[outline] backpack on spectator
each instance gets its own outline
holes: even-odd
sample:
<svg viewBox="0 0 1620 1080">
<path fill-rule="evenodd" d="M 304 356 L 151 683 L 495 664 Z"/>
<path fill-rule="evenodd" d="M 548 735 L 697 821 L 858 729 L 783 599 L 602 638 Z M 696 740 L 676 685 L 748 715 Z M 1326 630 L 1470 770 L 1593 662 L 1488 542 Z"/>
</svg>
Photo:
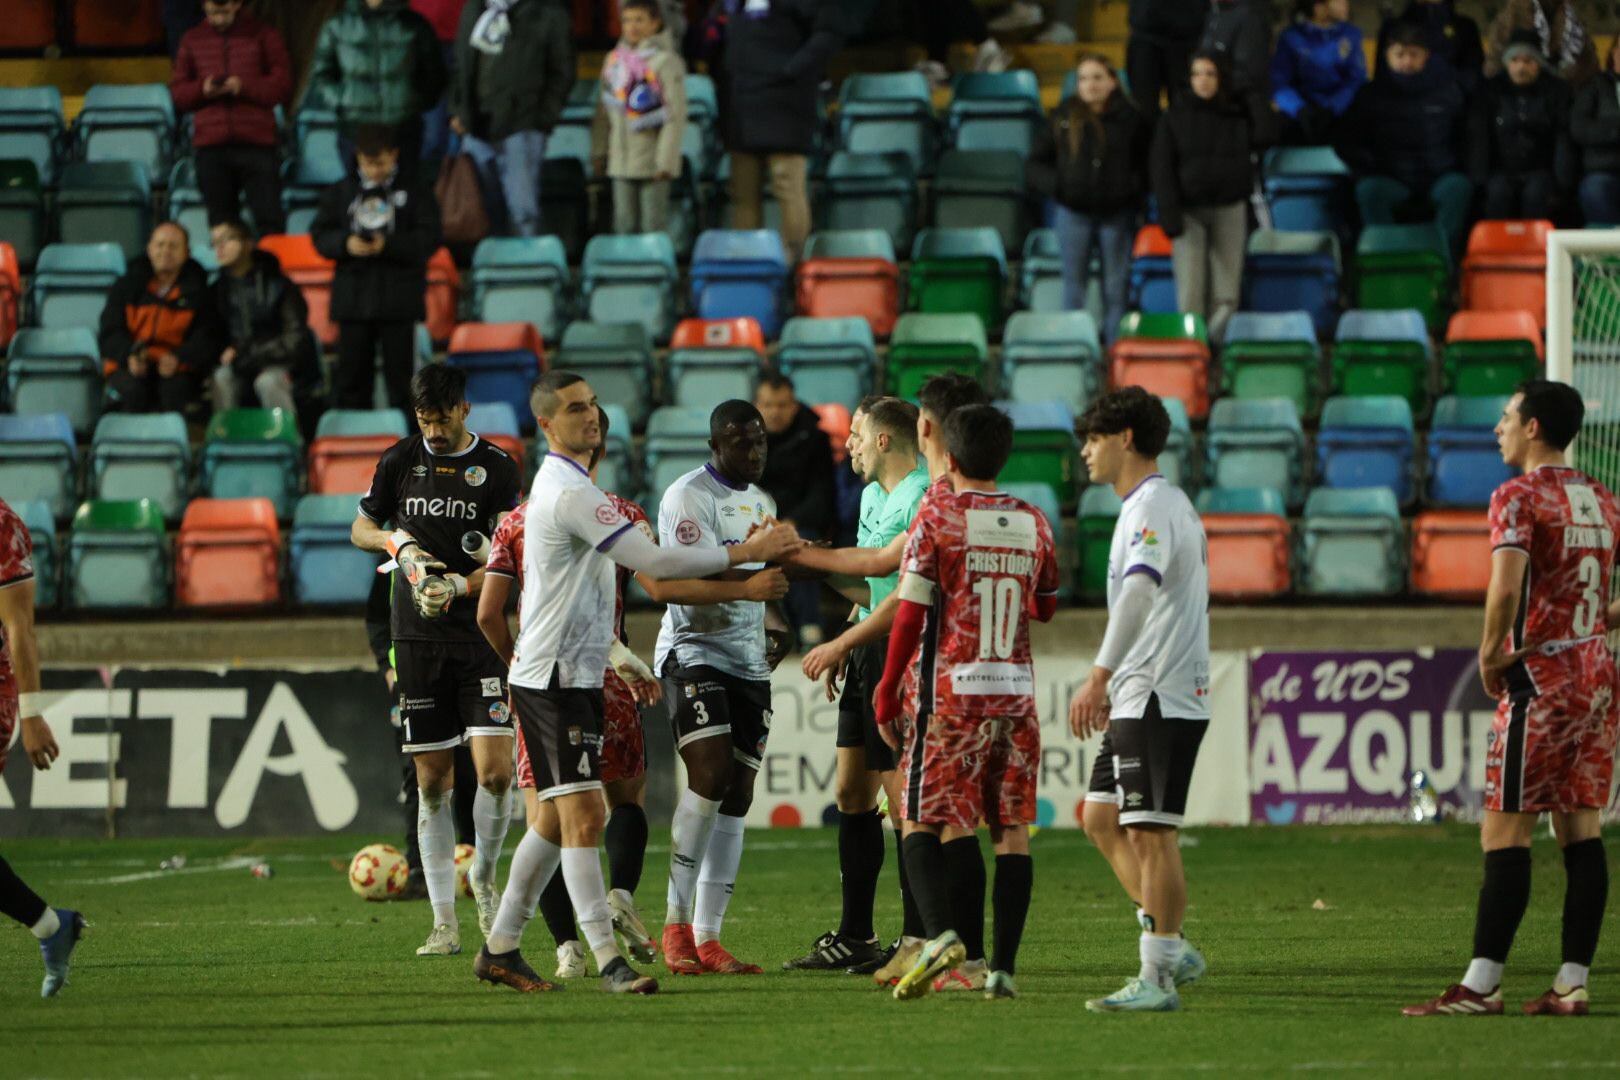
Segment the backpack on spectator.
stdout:
<svg viewBox="0 0 1620 1080">
<path fill-rule="evenodd" d="M 478 173 L 472 158 L 464 153 L 446 157 L 441 165 L 434 191 L 439 204 L 444 242 L 453 247 L 466 246 L 470 248 L 490 234 L 491 226 Z"/>
</svg>

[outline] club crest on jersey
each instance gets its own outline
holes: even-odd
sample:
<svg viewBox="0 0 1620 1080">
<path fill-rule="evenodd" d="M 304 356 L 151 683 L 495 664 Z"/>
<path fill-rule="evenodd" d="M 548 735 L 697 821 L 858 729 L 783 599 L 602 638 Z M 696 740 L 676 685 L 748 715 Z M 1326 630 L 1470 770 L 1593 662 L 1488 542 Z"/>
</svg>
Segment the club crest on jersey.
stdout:
<svg viewBox="0 0 1620 1080">
<path fill-rule="evenodd" d="M 489 718 L 492 722 L 502 725 L 506 724 L 510 717 L 510 710 L 504 701 L 498 701 L 491 704 L 488 711 Z"/>
<path fill-rule="evenodd" d="M 701 538 L 701 531 L 696 522 L 689 519 L 684 519 L 678 522 L 674 530 L 675 540 L 684 545 L 693 545 Z"/>
<path fill-rule="evenodd" d="M 615 509 L 609 505 L 604 503 L 598 506 L 595 512 L 596 520 L 603 525 L 611 525 L 618 521 L 620 517 L 619 513 Z"/>
<path fill-rule="evenodd" d="M 582 739 L 582 732 L 580 728 L 576 726 L 568 728 L 568 740 L 570 745 L 575 746 L 581 745 Z"/>
<path fill-rule="evenodd" d="M 696 685 L 691 683 L 687 683 L 683 685 L 684 694 L 688 699 L 692 699 L 696 698 L 698 689 Z"/>
<path fill-rule="evenodd" d="M 1158 537 L 1154 530 L 1148 528 L 1144 528 L 1134 532 L 1131 542 L 1131 546 L 1157 546 L 1158 542 Z"/>
<path fill-rule="evenodd" d="M 485 482 L 487 478 L 487 471 L 481 466 L 474 465 L 469 467 L 465 470 L 464 477 L 465 481 L 469 486 L 476 487 L 482 486 Z"/>
</svg>

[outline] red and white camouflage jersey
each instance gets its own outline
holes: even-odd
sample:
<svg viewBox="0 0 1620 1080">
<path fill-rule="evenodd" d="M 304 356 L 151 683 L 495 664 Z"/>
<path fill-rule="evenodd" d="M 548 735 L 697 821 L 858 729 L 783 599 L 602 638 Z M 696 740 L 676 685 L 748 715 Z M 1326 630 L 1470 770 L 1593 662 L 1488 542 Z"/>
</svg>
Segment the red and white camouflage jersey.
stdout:
<svg viewBox="0 0 1620 1080">
<path fill-rule="evenodd" d="M 8 504 L 0 499 L 0 589 L 16 586 L 33 579 L 31 538 L 25 525 Z M 4 631 L 0 629 L 0 770 L 4 769 L 8 752 L 19 718 L 19 693 L 8 643 L 5 638 Z"/>
<path fill-rule="evenodd" d="M 1036 595 L 1055 594 L 1059 581 L 1054 541 L 1046 515 L 1020 500 L 1004 493 L 941 492 L 936 484 L 920 505 L 902 561 L 900 599 L 929 606 L 919 650 L 908 666 L 902 695 L 913 713 L 978 718 L 1035 717 L 1037 713 L 1028 626 Z"/>
</svg>

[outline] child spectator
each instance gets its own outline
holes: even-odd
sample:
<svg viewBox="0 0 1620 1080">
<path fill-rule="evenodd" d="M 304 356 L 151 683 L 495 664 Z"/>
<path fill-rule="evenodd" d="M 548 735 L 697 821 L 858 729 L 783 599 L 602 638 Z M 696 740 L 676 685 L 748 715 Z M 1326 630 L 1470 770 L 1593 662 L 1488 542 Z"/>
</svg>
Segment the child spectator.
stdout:
<svg viewBox="0 0 1620 1080">
<path fill-rule="evenodd" d="M 438 102 L 446 87 L 446 73 L 441 46 L 429 22 L 407 6 L 406 0 L 345 0 L 343 7 L 322 25 L 316 44 L 305 102 L 335 110 L 343 128 L 346 160 L 357 128 L 363 125 L 392 127 L 407 165 L 420 160 L 424 129 L 423 116 Z"/>
<path fill-rule="evenodd" d="M 1271 50 L 1271 29 L 1269 17 L 1263 7 L 1264 0 L 1213 0 L 1205 20 L 1199 48 L 1220 57 L 1231 79 L 1230 92 L 1239 99 L 1269 89 L 1268 62 Z"/>
<path fill-rule="evenodd" d="M 1228 91 L 1218 56 L 1200 49 L 1190 63 L 1189 91 L 1175 99 L 1157 126 L 1151 152 L 1152 183 L 1162 228 L 1173 241 L 1172 259 L 1179 310 L 1205 317 L 1212 342 L 1222 340 L 1226 323 L 1238 307 L 1248 225 L 1248 200 L 1254 185 L 1253 152 L 1274 141 L 1274 122 L 1269 101 L 1259 93 L 1240 100 Z"/>
<path fill-rule="evenodd" d="M 1576 167 L 1573 142 L 1569 132 L 1570 96 L 1567 84 L 1547 69 L 1534 31 L 1517 31 L 1502 53 L 1503 71 L 1486 79 L 1473 104 L 1469 151 L 1469 170 L 1473 183 L 1484 192 L 1483 215 L 1486 219 L 1550 218 L 1556 215 L 1565 194 L 1574 188 Z"/>
<path fill-rule="evenodd" d="M 615 232 L 621 234 L 664 232 L 668 224 L 671 183 L 682 171 L 682 143 L 687 120 L 685 66 L 661 19 L 658 0 L 625 0 L 621 9 L 622 40 L 607 58 L 602 69 L 600 97 L 593 123 L 592 140 L 596 174 L 611 177 Z"/>
<path fill-rule="evenodd" d="M 1116 73 L 1105 57 L 1089 52 L 1078 59 L 1076 96 L 1060 104 L 1049 120 L 1038 127 L 1024 174 L 1030 189 L 1055 202 L 1055 226 L 1062 252 L 1064 307 L 1075 311 L 1085 307 L 1091 249 L 1097 247 L 1102 267 L 1103 337 L 1111 341 L 1125 312 L 1131 250 L 1146 183 L 1147 161 L 1151 130 L 1147 116 L 1120 87 Z"/>
<path fill-rule="evenodd" d="M 1620 57 L 1620 39 L 1610 48 L 1602 71 L 1589 80 L 1576 94 L 1572 110 L 1571 135 L 1580 150 L 1582 177 L 1579 187 L 1579 199 L 1583 216 L 1588 224 L 1620 225 L 1620 74 L 1617 70 L 1617 61 Z"/>
<path fill-rule="evenodd" d="M 184 412 L 199 401 L 199 389 L 219 354 L 220 342 L 205 270 L 190 255 L 186 232 L 174 222 L 164 222 L 152 231 L 145 254 L 132 259 L 125 274 L 110 288 L 100 320 L 99 342 L 107 382 L 108 410 L 133 413 Z"/>
<path fill-rule="evenodd" d="M 279 408 L 297 416 L 299 395 L 307 399 L 322 377 L 309 327 L 307 305 L 299 289 L 284 275 L 275 254 L 255 249 L 253 231 L 240 220 L 226 220 L 212 227 L 211 240 L 220 269 L 211 291 L 225 346 L 211 384 L 215 411 L 233 409 L 245 401 L 266 408 Z"/>
<path fill-rule="evenodd" d="M 1490 23 L 1483 71 L 1488 78 L 1504 71 L 1507 49 L 1517 35 L 1527 33 L 1534 35 L 1538 52 L 1543 56 L 1542 68 L 1548 73 L 1554 73 L 1573 87 L 1583 86 L 1598 70 L 1595 47 L 1573 3 L 1568 0 L 1509 0 Z"/>
<path fill-rule="evenodd" d="M 1270 66 L 1271 99 L 1282 117 L 1281 140 L 1294 145 L 1316 145 L 1330 143 L 1333 124 L 1348 110 L 1357 92 L 1367 81 L 1362 32 L 1349 19 L 1349 0 L 1297 0 L 1295 21 L 1281 32 Z"/>
<path fill-rule="evenodd" d="M 426 263 L 441 241 L 439 211 L 430 185 L 413 169 L 402 169 L 400 144 L 391 129 L 363 125 L 355 134 L 358 172 L 325 190 L 310 232 L 318 252 L 337 263 L 331 293 L 330 315 L 339 325 L 336 403 L 339 408 L 372 408 L 375 360 L 379 350 L 390 405 L 410 415 L 409 387 L 414 365 L 414 326 L 425 317 Z"/>
<path fill-rule="evenodd" d="M 1387 19 L 1381 24 L 1378 37 L 1376 75 L 1384 71 L 1394 31 L 1400 26 L 1415 25 L 1421 29 L 1421 41 L 1428 50 L 1430 61 L 1449 69 L 1451 77 L 1458 81 L 1465 95 L 1472 94 L 1483 78 L 1484 53 L 1478 24 L 1472 18 L 1456 13 L 1454 0 L 1411 0 L 1399 16 Z"/>
</svg>

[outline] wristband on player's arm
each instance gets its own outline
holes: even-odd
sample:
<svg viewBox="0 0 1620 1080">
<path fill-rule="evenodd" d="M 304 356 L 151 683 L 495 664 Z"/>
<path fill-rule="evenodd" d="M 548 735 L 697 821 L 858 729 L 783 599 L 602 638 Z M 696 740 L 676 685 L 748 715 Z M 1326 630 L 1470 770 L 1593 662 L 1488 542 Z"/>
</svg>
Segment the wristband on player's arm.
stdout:
<svg viewBox="0 0 1620 1080">
<path fill-rule="evenodd" d="M 1112 672 L 1117 670 L 1141 633 L 1152 607 L 1154 584 L 1145 572 L 1125 576 L 1110 612 L 1103 642 L 1093 665 Z"/>
</svg>

